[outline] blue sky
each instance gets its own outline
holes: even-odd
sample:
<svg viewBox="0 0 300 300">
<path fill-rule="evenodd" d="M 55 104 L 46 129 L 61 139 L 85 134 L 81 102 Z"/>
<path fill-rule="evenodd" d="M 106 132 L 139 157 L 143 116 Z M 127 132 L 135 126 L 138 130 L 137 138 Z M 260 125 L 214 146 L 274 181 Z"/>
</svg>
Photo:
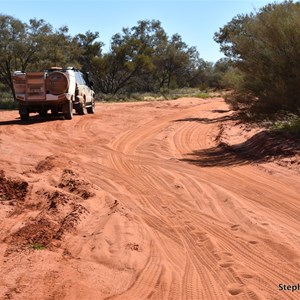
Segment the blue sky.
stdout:
<svg viewBox="0 0 300 300">
<path fill-rule="evenodd" d="M 162 26 L 169 36 L 175 33 L 180 34 L 184 42 L 191 46 L 196 46 L 201 58 L 207 61 L 215 62 L 223 56 L 219 51 L 219 45 L 213 41 L 213 35 L 217 31 L 234 17 L 238 14 L 250 13 L 273 1 L 257 0 L 217 0 L 206 1 L 204 0 L 188 0 L 184 1 L 178 0 L 112 0 L 108 1 L 104 0 L 62 0 L 58 1 L 54 0 L 34 0 L 30 1 L 22 0 L 0 0 L 0 13 L 10 15 L 25 22 L 32 18 L 43 19 L 50 23 L 54 28 L 58 28 L 64 25 L 68 26 L 70 34 L 84 33 L 89 30 L 93 32 L 98 31 L 100 35 L 99 40 L 106 44 L 103 49 L 105 51 L 109 49 L 110 39 L 116 33 L 121 32 L 122 28 L 135 26 L 139 20 L 152 19 L 161 21 Z"/>
</svg>

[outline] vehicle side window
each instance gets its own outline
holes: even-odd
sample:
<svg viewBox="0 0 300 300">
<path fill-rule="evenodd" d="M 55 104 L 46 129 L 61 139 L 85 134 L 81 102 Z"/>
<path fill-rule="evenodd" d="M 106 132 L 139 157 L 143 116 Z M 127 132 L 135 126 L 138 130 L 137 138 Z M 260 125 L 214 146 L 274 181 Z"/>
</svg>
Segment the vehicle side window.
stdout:
<svg viewBox="0 0 300 300">
<path fill-rule="evenodd" d="M 88 85 L 89 85 L 89 82 L 88 77 L 84 74 L 82 74 L 83 79 L 85 84 Z"/>
<path fill-rule="evenodd" d="M 80 73 L 79 72 L 75 72 L 75 76 L 76 82 L 80 85 L 84 85 L 85 83 Z"/>
<path fill-rule="evenodd" d="M 88 82 L 85 75 L 81 74 L 82 79 L 83 83 L 83 84 L 87 85 Z"/>
</svg>

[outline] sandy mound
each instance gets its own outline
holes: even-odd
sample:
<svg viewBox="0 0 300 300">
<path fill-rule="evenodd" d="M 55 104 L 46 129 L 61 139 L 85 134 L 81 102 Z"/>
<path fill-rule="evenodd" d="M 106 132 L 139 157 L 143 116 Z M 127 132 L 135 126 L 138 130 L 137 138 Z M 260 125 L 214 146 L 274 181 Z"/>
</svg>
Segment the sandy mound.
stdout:
<svg viewBox="0 0 300 300">
<path fill-rule="evenodd" d="M 13 204 L 14 203 L 10 201 L 23 201 L 25 198 L 28 191 L 28 183 L 24 181 L 18 180 L 16 179 L 6 178 L 3 170 L 0 170 L 0 201 L 7 201 L 11 203 L 9 204 Z"/>
<path fill-rule="evenodd" d="M 89 212 L 80 202 L 96 195 L 94 194 L 89 183 L 81 179 L 78 174 L 69 169 L 60 170 L 56 167 L 55 158 L 47 158 L 42 163 L 37 164 L 37 173 L 48 172 L 56 168 L 55 173 L 61 173 L 59 181 L 53 188 L 40 188 L 21 180 L 6 178 L 3 171 L 0 172 L 0 193 L 2 202 L 3 200 L 16 207 L 10 212 L 10 216 L 23 215 L 31 211 L 28 218 L 24 217 L 22 221 L 22 225 L 16 230 L 10 233 L 3 241 L 9 245 L 5 255 L 7 255 L 17 250 L 18 252 L 33 249 L 51 249 L 56 240 L 61 240 L 65 232 L 70 232 L 74 231 L 81 220 Z"/>
<path fill-rule="evenodd" d="M 217 145 L 210 148 L 193 151 L 190 158 L 183 159 L 183 161 L 194 163 L 202 167 L 227 166 L 234 166 L 252 164 L 259 164 L 272 162 L 288 168 L 300 173 L 300 141 L 295 137 L 279 132 L 271 132 L 267 130 L 256 128 L 252 128 L 231 120 L 221 122 L 223 123 L 219 127 L 219 132 L 215 140 Z"/>
</svg>

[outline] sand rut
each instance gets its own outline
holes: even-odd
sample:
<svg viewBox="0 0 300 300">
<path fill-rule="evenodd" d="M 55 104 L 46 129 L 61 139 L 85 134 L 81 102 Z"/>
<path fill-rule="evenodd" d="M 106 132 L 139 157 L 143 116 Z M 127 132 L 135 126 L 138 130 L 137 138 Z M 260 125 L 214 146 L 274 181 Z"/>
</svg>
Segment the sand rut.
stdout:
<svg viewBox="0 0 300 300">
<path fill-rule="evenodd" d="M 233 155 L 217 156 L 224 154 L 218 147 L 224 141 L 247 146 L 248 138 L 253 149 L 255 141 L 236 124 L 232 113 L 221 98 L 203 100 L 186 98 L 170 102 L 99 104 L 95 116 L 75 117 L 69 122 L 55 120 L 23 126 L 16 121 L 12 125 L 5 121 L 14 118 L 14 112 L 5 112 L 0 117 L 3 124 L 1 135 L 1 161 L 4 172 L 0 177 L 1 254 L 0 299 L 116 299 L 137 300 L 144 299 L 161 300 L 286 299 L 299 299 L 299 292 L 278 291 L 278 284 L 295 284 L 299 282 L 300 244 L 299 226 L 300 203 L 299 173 L 266 160 L 245 160 Z M 17 192 L 8 198 L 13 186 Z"/>
</svg>

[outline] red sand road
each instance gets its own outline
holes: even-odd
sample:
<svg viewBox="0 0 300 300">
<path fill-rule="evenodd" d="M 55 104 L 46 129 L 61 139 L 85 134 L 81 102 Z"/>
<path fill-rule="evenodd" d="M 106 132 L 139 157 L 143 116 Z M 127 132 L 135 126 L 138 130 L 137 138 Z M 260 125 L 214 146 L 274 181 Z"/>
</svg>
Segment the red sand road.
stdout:
<svg viewBox="0 0 300 300">
<path fill-rule="evenodd" d="M 284 167 L 269 161 L 263 147 L 255 148 L 256 139 L 251 140 L 248 132 L 240 125 L 233 126 L 232 113 L 221 98 L 207 99 L 185 98 L 173 101 L 109 104 L 97 104 L 96 115 L 76 116 L 70 122 L 58 118 L 40 119 L 36 117 L 26 124 L 19 122 L 17 111 L 1 111 L 0 116 L 0 237 L 0 299 L 71 299 L 157 300 L 162 299 L 202 300 L 243 299 L 300 299 L 300 291 L 280 291 L 279 284 L 300 284 L 300 190 L 298 170 L 287 166 L 300 162 L 287 156 L 282 161 L 288 161 Z M 241 146 L 229 152 L 224 143 Z M 245 149 L 254 145 L 254 151 L 262 151 L 255 156 Z"/>
</svg>

